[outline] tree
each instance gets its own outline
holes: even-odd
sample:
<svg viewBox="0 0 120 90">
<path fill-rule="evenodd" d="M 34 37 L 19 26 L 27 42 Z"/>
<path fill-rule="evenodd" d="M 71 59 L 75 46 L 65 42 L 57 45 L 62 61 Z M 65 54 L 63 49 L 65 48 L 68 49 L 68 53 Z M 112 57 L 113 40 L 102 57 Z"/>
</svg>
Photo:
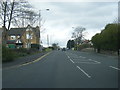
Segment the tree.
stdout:
<svg viewBox="0 0 120 90">
<path fill-rule="evenodd" d="M 76 27 L 73 32 L 72 34 L 72 38 L 76 39 L 75 40 L 76 47 L 80 44 L 82 43 L 82 39 L 84 38 L 84 33 L 83 33 L 86 29 L 83 27 Z"/>
<path fill-rule="evenodd" d="M 74 41 L 75 40 L 68 40 L 67 44 L 67 48 L 71 49 L 72 48 L 73 48 L 75 44 Z"/>
<path fill-rule="evenodd" d="M 91 42 L 92 40 L 93 46 L 96 50 L 97 48 L 97 52 L 100 53 L 101 47 L 100 34 L 98 33 L 93 36 Z"/>
<path fill-rule="evenodd" d="M 92 40 L 93 46 L 95 49 L 96 47 L 99 53 L 100 51 L 100 49 L 105 50 L 113 51 L 117 51 L 119 56 L 120 43 L 119 45 L 120 39 L 119 35 L 120 36 L 119 26 L 120 26 L 119 24 L 108 24 L 104 27 L 106 28 L 102 30 L 101 33 L 97 34 L 93 36 L 91 42 Z"/>
<path fill-rule="evenodd" d="M 33 25 L 37 19 L 35 18 L 38 18 L 38 14 L 36 13 L 35 12 L 32 7 L 27 1 L 23 0 L 15 0 L 17 1 L 13 0 L 12 2 L 9 0 L 5 0 L 7 1 L 0 1 L 0 11 L 3 13 L 0 13 L 0 18 L 2 22 L 0 24 L 2 24 L 2 26 L 6 27 L 8 31 L 10 28 L 11 24 L 13 24 L 15 26 L 22 27 L 27 26 L 29 24 Z M 26 22 L 26 25 L 25 24 Z"/>
</svg>

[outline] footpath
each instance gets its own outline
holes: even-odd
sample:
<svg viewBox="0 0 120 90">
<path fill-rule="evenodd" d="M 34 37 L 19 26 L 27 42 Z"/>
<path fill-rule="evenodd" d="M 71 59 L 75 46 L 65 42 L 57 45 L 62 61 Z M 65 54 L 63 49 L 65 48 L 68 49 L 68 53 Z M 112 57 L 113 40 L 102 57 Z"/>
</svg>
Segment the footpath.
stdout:
<svg viewBox="0 0 120 90">
<path fill-rule="evenodd" d="M 112 51 L 108 51 L 100 50 L 102 51 L 98 54 L 101 54 L 113 56 L 117 56 L 117 52 Z M 84 48 L 86 49 L 82 49 L 81 51 L 86 52 L 91 52 L 98 53 L 94 51 L 94 48 Z"/>
<path fill-rule="evenodd" d="M 5 69 L 3 68 L 8 68 L 12 66 L 15 66 L 27 63 L 35 60 L 48 53 L 49 52 L 40 52 L 42 53 L 38 53 L 36 54 L 30 55 L 23 57 L 18 58 L 13 61 L 9 62 L 2 63 L 2 68 Z"/>
</svg>

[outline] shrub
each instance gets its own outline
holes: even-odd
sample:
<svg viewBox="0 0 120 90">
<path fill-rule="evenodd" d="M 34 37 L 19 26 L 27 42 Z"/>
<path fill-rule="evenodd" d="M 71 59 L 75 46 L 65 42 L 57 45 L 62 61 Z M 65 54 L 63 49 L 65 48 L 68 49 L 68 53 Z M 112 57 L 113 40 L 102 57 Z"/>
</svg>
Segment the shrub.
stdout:
<svg viewBox="0 0 120 90">
<path fill-rule="evenodd" d="M 8 48 L 7 49 L 4 45 L 2 48 L 2 62 L 6 62 L 13 61 L 15 59 L 16 55 L 16 53 L 12 50 Z"/>
</svg>

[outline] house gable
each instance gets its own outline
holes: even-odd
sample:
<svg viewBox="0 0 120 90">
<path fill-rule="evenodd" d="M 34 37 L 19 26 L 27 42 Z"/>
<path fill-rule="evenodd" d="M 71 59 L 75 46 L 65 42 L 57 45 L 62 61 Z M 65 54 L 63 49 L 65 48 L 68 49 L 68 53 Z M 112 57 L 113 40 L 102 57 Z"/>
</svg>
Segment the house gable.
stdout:
<svg viewBox="0 0 120 90">
<path fill-rule="evenodd" d="M 16 44 L 17 42 L 21 43 L 19 42 L 23 43 L 23 47 L 26 48 L 27 48 L 27 45 L 30 44 L 39 44 L 39 40 L 40 36 L 39 27 L 32 27 L 29 25 L 25 28 L 11 28 L 8 32 L 8 40 L 16 40 Z"/>
</svg>

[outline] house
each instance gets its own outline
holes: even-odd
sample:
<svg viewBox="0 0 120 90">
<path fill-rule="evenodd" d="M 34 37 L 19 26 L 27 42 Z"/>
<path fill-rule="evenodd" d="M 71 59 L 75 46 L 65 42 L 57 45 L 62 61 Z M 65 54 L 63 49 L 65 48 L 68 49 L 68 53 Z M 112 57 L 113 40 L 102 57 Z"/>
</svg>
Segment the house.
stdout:
<svg viewBox="0 0 120 90">
<path fill-rule="evenodd" d="M 87 44 L 92 45 L 91 40 L 86 40 L 86 39 L 82 41 L 82 44 Z"/>
<path fill-rule="evenodd" d="M 36 27 L 31 27 L 29 24 L 27 27 L 19 28 L 12 28 L 6 33 L 8 34 L 7 41 L 7 47 L 12 48 L 21 48 L 19 47 L 28 48 L 35 48 L 33 47 L 39 48 L 40 34 L 39 27 L 38 26 Z"/>
</svg>

